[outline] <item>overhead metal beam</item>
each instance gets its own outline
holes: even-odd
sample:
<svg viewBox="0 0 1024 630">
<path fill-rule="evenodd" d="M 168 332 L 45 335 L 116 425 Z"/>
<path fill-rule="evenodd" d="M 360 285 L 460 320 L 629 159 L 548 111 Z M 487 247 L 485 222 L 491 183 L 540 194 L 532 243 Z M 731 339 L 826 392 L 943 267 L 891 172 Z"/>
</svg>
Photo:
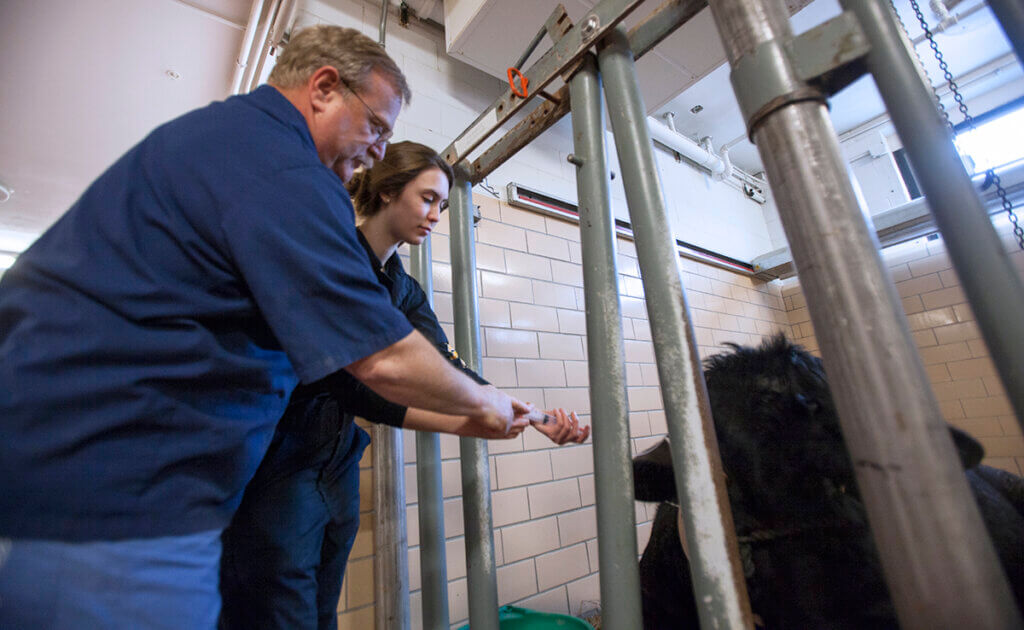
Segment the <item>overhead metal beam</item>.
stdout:
<svg viewBox="0 0 1024 630">
<path fill-rule="evenodd" d="M 489 136 L 521 109 L 532 97 L 576 63 L 591 46 L 597 40 L 624 19 L 643 0 L 603 0 L 586 15 L 578 26 L 572 28 L 524 74 L 530 96 L 524 98 L 516 94 L 510 86 L 483 114 L 450 145 L 443 152 L 444 159 L 453 165 L 464 159 Z"/>
<path fill-rule="evenodd" d="M 538 106 L 523 120 L 489 147 L 471 164 L 471 176 L 473 183 L 478 183 L 518 152 L 556 123 L 569 111 L 569 90 L 566 84 L 553 95 L 558 103 L 545 102 Z M 707 0 L 668 0 L 629 31 L 629 41 L 635 60 L 647 53 L 660 42 L 707 6 Z M 476 128 L 484 118 L 486 112 L 471 125 L 470 129 Z M 452 162 L 447 149 L 445 153 L 446 160 Z M 565 64 L 566 69 L 573 64 Z"/>
</svg>

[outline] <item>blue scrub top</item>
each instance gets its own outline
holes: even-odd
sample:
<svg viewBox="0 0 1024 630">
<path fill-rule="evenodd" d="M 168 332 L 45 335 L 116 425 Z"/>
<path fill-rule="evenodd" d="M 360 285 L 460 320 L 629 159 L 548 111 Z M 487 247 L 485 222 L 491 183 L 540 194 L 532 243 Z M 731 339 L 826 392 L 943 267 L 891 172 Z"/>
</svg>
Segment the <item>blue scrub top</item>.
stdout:
<svg viewBox="0 0 1024 630">
<path fill-rule="evenodd" d="M 406 336 L 413 329 L 369 269 L 355 231 L 352 204 L 338 177 L 321 163 L 303 116 L 275 88 L 267 87 L 202 108 L 160 127 L 118 161 L 87 189 L 75 205 L 22 256 L 0 281 L 0 536 L 73 540 L 132 538 L 187 534 L 226 526 L 265 450 L 296 382 L 313 382 Z"/>
</svg>

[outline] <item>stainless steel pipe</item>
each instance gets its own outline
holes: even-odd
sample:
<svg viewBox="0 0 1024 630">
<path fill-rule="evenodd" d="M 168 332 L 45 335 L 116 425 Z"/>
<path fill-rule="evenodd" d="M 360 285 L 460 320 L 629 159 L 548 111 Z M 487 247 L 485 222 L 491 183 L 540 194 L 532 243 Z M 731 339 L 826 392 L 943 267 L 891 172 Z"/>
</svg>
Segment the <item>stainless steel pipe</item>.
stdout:
<svg viewBox="0 0 1024 630">
<path fill-rule="evenodd" d="M 609 174 L 606 158 L 604 113 L 600 81 L 594 57 L 588 54 L 579 70 L 569 82 L 575 155 L 577 159 L 577 186 L 585 301 L 593 435 L 596 505 L 603 624 L 610 628 L 640 628 L 642 620 L 632 469 L 630 447 L 621 307 L 617 281 L 616 241 L 614 219 L 610 205 Z"/>
<path fill-rule="evenodd" d="M 490 490 L 487 441 L 475 438 L 460 438 L 460 450 L 463 492 L 462 496 L 464 516 L 470 623 L 474 630 L 499 630 L 498 604 Z M 479 373 L 481 364 L 474 236 L 472 192 L 466 162 L 456 164 L 456 180 L 450 192 L 451 250 L 456 349 L 470 367 Z"/>
<path fill-rule="evenodd" d="M 877 243 L 859 208 L 841 158 L 836 135 L 822 102 L 804 101 L 786 104 L 761 119 L 753 134 L 769 178 L 819 342 L 847 444 L 898 617 L 903 628 L 1019 628 L 1020 619 L 975 504 L 906 323 L 896 291 L 878 252 Z M 712 12 L 733 67 L 760 44 L 773 39 L 785 40 L 793 36 L 782 0 L 710 0 Z M 873 0 L 858 0 L 864 6 Z"/>
<path fill-rule="evenodd" d="M 416 435 L 416 460 L 419 527 L 422 624 L 424 628 L 449 628 L 445 530 L 444 525 L 442 470 L 439 437 L 437 433 L 418 431 Z M 433 306 L 431 243 L 429 235 L 420 246 L 410 246 L 410 272 L 424 290 L 428 303 Z"/>
<path fill-rule="evenodd" d="M 683 290 L 678 255 L 667 215 L 652 144 L 635 71 L 633 55 L 624 30 L 620 27 L 604 39 L 599 50 L 599 65 L 602 75 L 640 264 L 668 427 L 680 507 L 685 525 L 695 595 L 702 628 L 749 628 L 753 625 L 702 370 Z"/>
<path fill-rule="evenodd" d="M 400 429 L 381 424 L 373 424 L 373 478 L 375 519 L 374 524 L 374 543 L 375 627 L 379 630 L 406 630 L 410 627 L 408 555 L 402 433 Z"/>
</svg>

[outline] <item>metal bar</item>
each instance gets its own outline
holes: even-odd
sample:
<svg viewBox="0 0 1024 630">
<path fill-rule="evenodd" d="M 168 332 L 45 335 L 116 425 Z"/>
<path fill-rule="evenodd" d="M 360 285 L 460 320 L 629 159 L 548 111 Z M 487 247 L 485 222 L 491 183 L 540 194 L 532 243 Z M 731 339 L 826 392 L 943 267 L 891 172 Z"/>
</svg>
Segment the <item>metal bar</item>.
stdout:
<svg viewBox="0 0 1024 630">
<path fill-rule="evenodd" d="M 495 556 L 494 549 L 487 441 L 476 438 L 460 438 L 460 452 L 463 489 L 462 497 L 464 518 L 470 623 L 474 630 L 499 630 Z M 456 179 L 450 193 L 451 229 L 450 242 L 452 267 L 455 344 L 458 352 L 472 369 L 479 372 L 481 364 L 474 236 L 472 193 L 467 164 L 463 162 L 456 165 Z"/>
<path fill-rule="evenodd" d="M 375 521 L 374 526 L 374 538 L 375 628 L 382 630 L 406 630 L 410 627 L 408 557 L 402 435 L 401 430 L 383 424 L 375 424 L 373 428 L 373 476 Z"/>
<path fill-rule="evenodd" d="M 563 117 L 570 110 L 568 85 L 559 89 L 553 96 L 559 100 L 558 104 L 547 102 L 542 103 L 500 139 L 492 145 L 472 163 L 472 181 L 479 182 Z"/>
<path fill-rule="evenodd" d="M 707 7 L 707 0 L 667 0 L 629 31 L 629 43 L 636 60 L 648 52 L 680 26 L 694 17 L 702 10 Z"/>
<path fill-rule="evenodd" d="M 530 56 L 536 49 L 547 33 L 547 28 L 543 25 L 528 45 L 523 53 L 513 66 L 513 67 L 520 70 Z"/>
<path fill-rule="evenodd" d="M 843 1 L 842 5 L 857 16 L 872 46 L 867 62 L 885 102 L 949 252 L 950 257 L 1019 422 L 1024 427 L 1024 336 L 1020 332 L 1020 323 L 1024 317 L 1024 289 L 964 168 L 943 118 L 936 108 L 930 85 L 910 53 L 909 45 L 887 3 L 881 0 Z"/>
<path fill-rule="evenodd" d="M 617 280 L 616 242 L 614 218 L 610 205 L 609 176 L 604 138 L 604 114 L 600 80 L 593 55 L 588 54 L 569 84 L 573 115 L 574 155 L 581 161 L 577 169 L 577 178 L 586 314 L 593 435 L 596 502 L 602 609 L 602 624 L 609 628 L 641 628 L 642 620 L 632 477 L 621 309 Z"/>
<path fill-rule="evenodd" d="M 848 178 L 826 107 L 818 101 L 789 102 L 761 119 L 753 134 L 773 189 L 821 349 L 848 448 L 900 624 L 904 628 L 1019 628 L 1018 614 L 972 496 L 910 334 L 900 302 Z M 711 0 L 711 8 L 732 67 L 768 40 L 788 40 L 793 35 L 782 0 Z M 858 0 L 850 4 L 870 5 L 872 0 Z M 935 108 L 929 103 L 914 115 Z"/>
<path fill-rule="evenodd" d="M 444 525 L 442 475 L 439 435 L 432 432 L 416 431 L 417 493 L 418 497 L 422 622 L 423 628 L 449 628 L 445 532 Z M 429 235 L 420 246 L 410 246 L 410 273 L 419 283 L 426 295 L 428 303 L 433 308 L 432 272 L 431 267 L 431 243 Z"/>
<path fill-rule="evenodd" d="M 544 103 L 537 107 L 524 119 L 503 136 L 494 142 L 472 163 L 472 182 L 478 183 L 558 121 L 569 111 L 568 86 L 563 86 L 553 96 L 561 101 L 559 105 Z M 631 30 L 629 36 L 635 59 L 639 58 L 706 6 L 706 0 L 668 0 Z M 475 127 L 488 112 L 484 112 L 469 128 Z"/>
<path fill-rule="evenodd" d="M 390 0 L 381 0 L 381 14 L 379 22 L 379 30 L 378 43 L 383 47 L 385 47 L 386 39 L 386 27 L 388 15 Z"/>
<path fill-rule="evenodd" d="M 531 95 L 544 88 L 553 80 L 578 61 L 594 42 L 624 19 L 643 0 L 601 0 L 583 19 L 577 27 L 570 30 L 524 74 L 528 82 Z M 468 128 L 441 153 L 449 163 L 454 165 L 464 159 L 489 136 L 524 106 L 529 99 L 520 98 L 509 88 Z"/>
<path fill-rule="evenodd" d="M 1020 63 L 1024 65 L 1024 4 L 1017 0 L 986 0 L 989 6 L 1014 49 Z"/>
<path fill-rule="evenodd" d="M 239 93 L 246 93 L 255 89 L 258 85 L 262 67 L 269 45 L 270 30 L 281 4 L 282 0 L 271 0 L 264 12 L 264 21 L 260 23 L 248 64 L 244 71 Z"/>
<path fill-rule="evenodd" d="M 238 94 L 242 84 L 245 73 L 252 56 L 251 50 L 262 11 L 266 0 L 252 0 L 249 17 L 246 25 L 238 55 L 230 89 L 229 95 Z"/>
<path fill-rule="evenodd" d="M 662 190 L 631 51 L 624 29 L 619 28 L 605 38 L 598 54 L 641 269 L 670 438 L 679 502 L 685 525 L 695 595 L 702 628 L 753 628 L 752 619 L 702 371 L 683 291 L 678 257 L 667 217 Z"/>
</svg>

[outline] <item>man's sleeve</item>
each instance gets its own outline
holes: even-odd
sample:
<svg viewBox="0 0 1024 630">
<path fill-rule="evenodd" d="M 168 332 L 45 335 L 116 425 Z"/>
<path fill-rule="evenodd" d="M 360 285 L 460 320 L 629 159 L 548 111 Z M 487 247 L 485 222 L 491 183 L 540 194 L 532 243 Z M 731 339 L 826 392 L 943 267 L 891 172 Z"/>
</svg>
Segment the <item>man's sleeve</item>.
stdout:
<svg viewBox="0 0 1024 630">
<path fill-rule="evenodd" d="M 339 371 L 328 376 L 317 384 L 317 389 L 321 391 L 326 390 L 337 400 L 339 406 L 344 412 L 361 417 L 373 422 L 401 428 L 404 423 L 407 407 L 389 401 L 379 395 L 363 383 L 344 371 Z"/>
<path fill-rule="evenodd" d="M 411 324 L 436 346 L 439 352 L 455 367 L 463 372 L 477 383 L 483 385 L 490 384 L 485 379 L 467 366 L 450 343 L 434 312 L 429 305 L 426 295 L 419 283 L 411 276 L 407 275 L 405 279 L 409 284 L 408 295 L 400 306 Z"/>
<path fill-rule="evenodd" d="M 413 330 L 405 316 L 391 304 L 388 294 L 376 279 L 356 235 L 351 202 L 340 183 L 329 180 L 335 176 L 324 169 L 305 167 L 285 170 L 264 181 L 250 181 L 245 190 L 240 190 L 222 217 L 223 236 L 234 261 L 258 307 L 304 383 L 316 381 L 407 336 Z"/>
</svg>

